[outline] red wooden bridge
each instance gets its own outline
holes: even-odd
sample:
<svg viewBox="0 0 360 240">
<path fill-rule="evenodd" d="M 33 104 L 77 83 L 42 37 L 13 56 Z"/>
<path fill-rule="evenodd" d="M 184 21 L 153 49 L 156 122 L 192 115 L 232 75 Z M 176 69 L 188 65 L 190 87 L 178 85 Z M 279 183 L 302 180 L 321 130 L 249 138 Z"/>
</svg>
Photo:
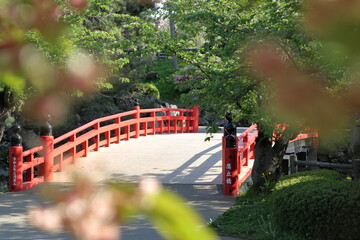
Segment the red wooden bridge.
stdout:
<svg viewBox="0 0 360 240">
<path fill-rule="evenodd" d="M 248 178 L 251 172 L 253 162 L 255 141 L 257 134 L 256 124 L 247 128 L 239 128 L 236 140 L 236 147 L 226 148 L 225 139 L 220 132 L 210 142 L 204 142 L 205 136 L 204 129 L 200 128 L 201 135 L 199 133 L 198 120 L 199 110 L 198 105 L 191 109 L 176 109 L 172 108 L 142 109 L 135 105 L 134 110 L 97 119 L 72 131 L 54 139 L 49 128 L 42 131 L 40 146 L 24 151 L 19 141 L 15 141 L 9 151 L 10 165 L 10 191 L 21 191 L 31 188 L 44 181 L 53 181 L 60 182 L 69 181 L 69 172 L 81 172 L 91 173 L 94 178 L 95 172 L 103 174 L 98 181 L 113 179 L 127 181 L 137 181 L 144 176 L 155 176 L 165 183 L 210 184 L 224 184 L 224 194 L 233 196 L 237 194 L 239 186 Z M 76 166 L 71 170 L 66 170 L 70 166 Z M 141 136 L 142 141 L 136 140 Z M 303 138 L 308 136 L 299 136 Z"/>
</svg>

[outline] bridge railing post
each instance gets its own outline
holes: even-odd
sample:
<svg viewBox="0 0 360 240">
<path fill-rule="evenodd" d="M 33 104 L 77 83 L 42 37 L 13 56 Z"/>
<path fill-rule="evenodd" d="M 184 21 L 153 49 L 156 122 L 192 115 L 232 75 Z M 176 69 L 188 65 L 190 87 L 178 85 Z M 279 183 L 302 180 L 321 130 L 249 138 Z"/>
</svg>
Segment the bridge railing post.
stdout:
<svg viewBox="0 0 360 240">
<path fill-rule="evenodd" d="M 134 118 L 136 121 L 134 125 L 134 129 L 135 133 L 134 138 L 139 138 L 140 134 L 140 107 L 138 102 L 137 100 L 133 109 L 137 111 L 136 112 L 134 115 Z"/>
<path fill-rule="evenodd" d="M 223 172 L 222 172 L 224 188 L 224 195 L 229 196 L 236 196 L 238 192 L 239 184 L 238 178 L 239 172 L 239 164 L 237 160 L 238 156 L 238 145 L 236 125 L 232 121 L 231 113 L 227 113 L 225 117 L 228 121 L 228 122 L 224 127 L 223 148 L 223 152 L 222 157 L 223 155 L 222 164 L 223 164 L 222 168 Z"/>
<path fill-rule="evenodd" d="M 227 145 L 223 150 L 224 152 L 223 157 L 224 155 L 223 164 L 223 174 L 225 183 L 224 184 L 224 195 L 229 196 L 236 196 L 238 192 L 239 183 L 238 182 L 238 177 L 239 173 L 238 171 L 239 165 L 238 167 L 237 157 L 238 151 L 237 147 L 233 148 L 229 148 Z M 225 136 L 225 141 L 229 141 L 229 137 L 231 142 L 231 136 L 227 136 L 226 138 Z"/>
<path fill-rule="evenodd" d="M 153 120 L 150 122 L 151 130 L 151 134 L 154 135 L 156 134 L 156 122 L 157 121 Z M 156 113 L 157 112 L 153 111 L 150 113 L 150 117 L 154 119 L 155 119 L 156 115 Z"/>
<path fill-rule="evenodd" d="M 166 128 L 165 132 L 167 133 L 171 133 L 171 118 L 170 120 L 171 116 L 170 110 L 166 110 L 166 115 L 167 119 L 165 120 L 167 128 Z"/>
<path fill-rule="evenodd" d="M 121 129 L 120 127 L 121 119 L 122 118 L 118 117 L 115 119 L 115 123 L 117 124 L 117 128 L 115 130 L 115 134 L 116 138 L 115 142 L 116 144 L 120 143 Z"/>
<path fill-rule="evenodd" d="M 249 147 L 247 147 L 245 151 L 243 153 L 243 159 L 245 159 L 245 163 L 244 161 L 243 166 L 248 166 L 249 156 Z M 248 135 L 245 135 L 243 139 L 243 146 L 247 146 L 248 144 Z"/>
<path fill-rule="evenodd" d="M 198 132 L 199 118 L 199 107 L 200 106 L 196 105 L 192 108 L 193 110 L 193 111 L 192 115 L 194 119 L 192 123 L 193 128 L 192 132 L 198 133 L 196 132 Z"/>
<path fill-rule="evenodd" d="M 226 179 L 226 175 L 225 160 L 226 156 L 225 152 L 226 144 L 226 137 L 224 136 L 222 136 L 222 181 L 223 185 L 225 185 Z"/>
<path fill-rule="evenodd" d="M 42 141 L 43 148 L 42 153 L 44 159 L 44 163 L 39 167 L 39 174 L 43 176 L 44 176 L 44 180 L 48 182 L 53 180 L 53 169 L 54 161 L 53 157 L 54 143 L 54 137 L 52 134 L 52 126 L 48 123 L 50 122 L 46 122 L 45 125 L 41 126 L 40 131 L 40 137 Z M 75 161 L 75 153 L 73 152 L 72 153 L 73 161 Z"/>
<path fill-rule="evenodd" d="M 18 132 L 21 130 L 20 125 L 16 124 L 12 127 L 13 131 L 13 134 L 10 140 L 11 141 L 11 145 L 9 151 L 9 186 L 9 191 L 12 192 L 21 191 L 22 187 L 23 179 L 22 167 L 23 163 L 23 152 L 22 139 Z"/>
<path fill-rule="evenodd" d="M 94 131 L 95 129 L 96 135 L 94 137 L 94 142 L 95 146 L 94 151 L 99 151 L 100 145 L 100 135 L 99 131 L 100 127 L 100 124 L 101 123 L 97 122 L 93 125 Z"/>
<path fill-rule="evenodd" d="M 255 152 L 254 154 L 255 148 L 255 142 L 252 142 L 250 146 L 250 151 L 252 154 L 251 153 L 251 158 L 249 159 L 255 159 Z"/>
</svg>

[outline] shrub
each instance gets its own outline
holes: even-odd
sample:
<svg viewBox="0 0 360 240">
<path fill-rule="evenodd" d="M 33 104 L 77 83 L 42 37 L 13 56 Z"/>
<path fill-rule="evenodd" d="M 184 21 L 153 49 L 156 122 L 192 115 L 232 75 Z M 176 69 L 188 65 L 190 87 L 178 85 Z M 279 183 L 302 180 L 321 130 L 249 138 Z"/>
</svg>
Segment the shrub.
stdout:
<svg viewBox="0 0 360 240">
<path fill-rule="evenodd" d="M 150 95 L 155 97 L 159 99 L 160 97 L 160 93 L 158 89 L 154 84 L 148 83 L 138 83 L 134 85 L 131 90 L 134 94 L 134 92 L 139 93 L 145 95 Z"/>
<path fill-rule="evenodd" d="M 322 170 L 307 171 L 281 177 L 278 181 L 274 187 L 274 190 L 280 190 L 282 189 L 298 183 L 310 181 L 321 180 L 325 181 L 328 180 L 338 180 L 339 176 L 338 172 L 330 170 L 320 169 Z"/>
<path fill-rule="evenodd" d="M 333 240 L 346 240 L 359 239 L 360 233 L 360 228 L 357 227 L 360 225 L 360 181 L 345 181 L 339 179 L 336 172 L 327 170 L 319 170 L 302 173 L 283 178 L 279 182 L 275 187 L 275 190 L 270 197 L 270 202 L 272 208 L 274 223 L 279 229 L 290 231 L 303 235 L 306 239 Z"/>
</svg>

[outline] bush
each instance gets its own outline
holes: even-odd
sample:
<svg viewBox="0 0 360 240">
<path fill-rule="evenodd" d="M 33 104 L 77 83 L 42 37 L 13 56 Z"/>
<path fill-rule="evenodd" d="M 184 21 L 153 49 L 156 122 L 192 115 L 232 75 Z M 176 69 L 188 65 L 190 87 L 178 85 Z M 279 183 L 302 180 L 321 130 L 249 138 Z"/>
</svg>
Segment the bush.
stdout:
<svg viewBox="0 0 360 240">
<path fill-rule="evenodd" d="M 338 172 L 335 171 L 322 169 L 323 170 L 318 170 L 301 172 L 296 174 L 284 176 L 280 178 L 274 187 L 274 190 L 280 190 L 282 189 L 298 183 L 303 183 L 309 181 L 313 181 L 317 180 L 321 181 L 334 180 L 339 180 L 339 176 Z"/>
<path fill-rule="evenodd" d="M 360 233 L 360 196 L 360 182 L 340 180 L 336 172 L 327 170 L 316 170 L 293 175 L 283 178 L 276 184 L 275 189 L 269 200 L 273 210 L 274 224 L 280 229 L 290 231 L 303 235 L 308 239 L 331 240 L 335 239 L 339 240 L 344 239 L 345 240 L 359 239 Z"/>
<path fill-rule="evenodd" d="M 133 92 L 145 95 L 150 95 L 158 99 L 160 98 L 160 93 L 158 89 L 154 84 L 148 83 L 137 83 L 132 87 L 131 92 Z"/>
</svg>

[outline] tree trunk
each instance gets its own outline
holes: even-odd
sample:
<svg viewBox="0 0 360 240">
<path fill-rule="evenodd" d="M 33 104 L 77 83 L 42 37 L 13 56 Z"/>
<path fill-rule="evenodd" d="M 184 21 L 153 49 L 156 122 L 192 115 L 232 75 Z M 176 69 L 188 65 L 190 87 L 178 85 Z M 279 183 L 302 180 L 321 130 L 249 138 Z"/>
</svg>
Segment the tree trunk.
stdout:
<svg viewBox="0 0 360 240">
<path fill-rule="evenodd" d="M 273 143 L 270 137 L 267 137 L 260 129 L 256 141 L 255 150 L 254 148 L 255 160 L 251 177 L 252 177 L 253 185 L 257 188 L 263 186 L 265 182 L 265 180 L 270 181 L 278 179 L 280 176 L 283 157 L 286 151 L 288 141 L 283 140 L 285 139 L 280 138 Z"/>
<path fill-rule="evenodd" d="M 360 156 L 360 124 L 356 123 L 352 127 L 350 131 L 350 142 L 348 150 L 349 156 L 352 158 L 359 158 Z"/>
<path fill-rule="evenodd" d="M 6 125 L 5 127 L 5 121 L 9 116 L 10 118 L 10 112 L 6 113 L 8 114 L 4 114 L 0 116 L 0 143 L 4 135 Z"/>
<path fill-rule="evenodd" d="M 175 38 L 176 32 L 175 27 L 175 23 L 171 17 L 170 18 L 169 22 L 170 28 L 170 32 L 171 38 Z M 172 59 L 173 67 L 174 70 L 178 70 L 178 63 L 176 55 L 172 55 Z M 171 9 L 171 5 L 169 3 L 169 11 L 170 15 L 173 13 Z"/>
<path fill-rule="evenodd" d="M 3 86 L 2 90 L 0 92 L 0 143 L 2 139 L 4 134 L 5 128 L 5 120 L 15 111 L 16 107 L 21 104 L 16 100 L 16 99 L 13 92 L 10 88 Z"/>
</svg>

